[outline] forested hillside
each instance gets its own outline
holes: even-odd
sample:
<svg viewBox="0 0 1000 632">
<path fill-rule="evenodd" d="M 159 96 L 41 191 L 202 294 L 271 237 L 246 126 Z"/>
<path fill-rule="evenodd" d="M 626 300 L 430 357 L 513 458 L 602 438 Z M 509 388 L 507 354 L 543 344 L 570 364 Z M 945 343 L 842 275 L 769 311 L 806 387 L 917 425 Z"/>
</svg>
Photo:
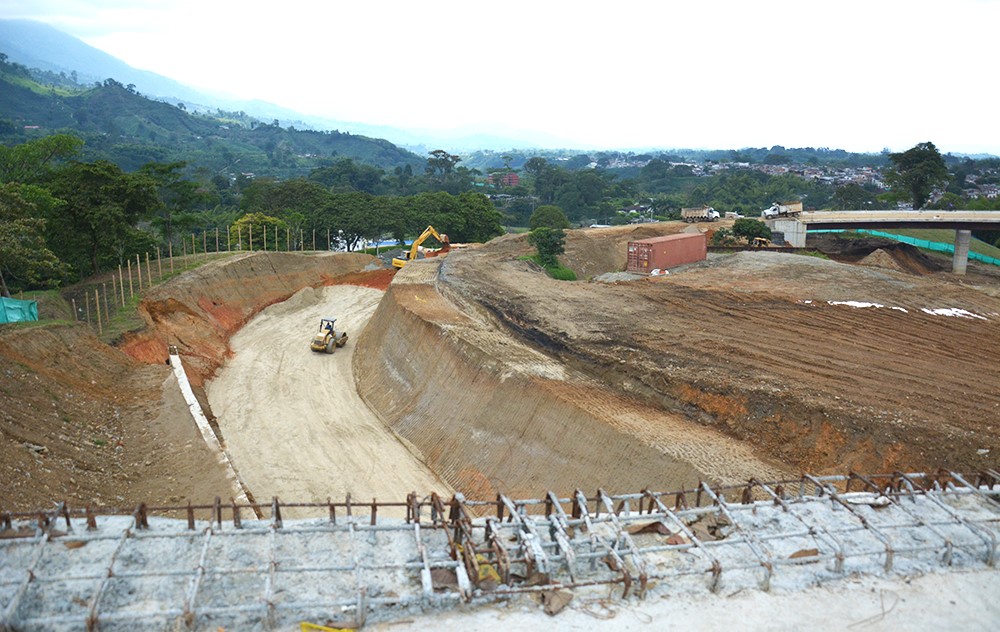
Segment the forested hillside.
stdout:
<svg viewBox="0 0 1000 632">
<path fill-rule="evenodd" d="M 216 116 L 188 113 L 181 107 L 145 98 L 130 85 L 125 86 L 111 78 L 91 88 L 72 88 L 38 83 L 29 69 L 0 57 L 0 141 L 9 145 L 57 132 L 73 133 L 85 141 L 82 156 L 87 159 L 106 159 L 129 171 L 149 162 L 173 162 L 181 160 L 214 173 L 229 171 L 285 177 L 305 176 L 313 169 L 347 158 L 380 168 L 422 167 L 423 159 L 386 141 L 332 131 L 302 131 L 257 121 L 241 113 L 216 112 Z"/>
</svg>

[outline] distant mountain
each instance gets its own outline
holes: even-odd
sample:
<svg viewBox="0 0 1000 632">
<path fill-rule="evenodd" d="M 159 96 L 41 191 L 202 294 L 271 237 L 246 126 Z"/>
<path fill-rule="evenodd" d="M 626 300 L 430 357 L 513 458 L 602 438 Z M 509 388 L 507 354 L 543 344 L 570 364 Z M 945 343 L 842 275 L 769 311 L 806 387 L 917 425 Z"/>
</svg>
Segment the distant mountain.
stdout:
<svg viewBox="0 0 1000 632">
<path fill-rule="evenodd" d="M 84 159 L 109 159 L 129 171 L 149 162 L 187 161 L 194 168 L 202 168 L 218 174 L 252 173 L 286 178 L 306 175 L 313 169 L 347 158 L 384 169 L 408 166 L 417 169 L 424 167 L 425 159 L 384 140 L 346 133 L 291 129 L 264 123 L 240 113 L 228 113 L 215 116 L 187 112 L 186 108 L 146 98 L 130 87 L 110 79 L 92 88 L 82 90 L 39 84 L 25 66 L 11 62 L 0 63 L 0 142 L 13 144 L 41 135 L 59 132 L 72 133 L 84 138 Z"/>
<path fill-rule="evenodd" d="M 6 53 L 11 61 L 33 68 L 69 75 L 76 73 L 78 83 L 96 83 L 111 78 L 125 85 L 133 84 L 139 92 L 155 97 L 197 101 L 205 96 L 201 93 L 178 82 L 154 73 L 135 69 L 116 58 L 44 23 L 27 20 L 0 20 L 0 52 Z"/>
<path fill-rule="evenodd" d="M 44 23 L 28 20 L 0 20 L 0 52 L 5 53 L 11 61 L 33 68 L 74 76 L 79 83 L 91 84 L 111 78 L 125 86 L 133 85 L 139 93 L 174 104 L 183 103 L 190 112 L 241 111 L 267 122 L 278 120 L 281 126 L 293 126 L 299 129 L 334 130 L 376 138 L 382 138 L 424 154 L 432 149 L 445 148 L 452 152 L 482 149 L 499 150 L 518 148 L 569 146 L 568 142 L 538 133 L 522 130 L 503 130 L 479 128 L 465 128 L 451 131 L 405 130 L 394 127 L 342 121 L 302 113 L 260 100 L 236 100 L 206 93 L 155 73 L 136 69 L 116 58 Z"/>
</svg>

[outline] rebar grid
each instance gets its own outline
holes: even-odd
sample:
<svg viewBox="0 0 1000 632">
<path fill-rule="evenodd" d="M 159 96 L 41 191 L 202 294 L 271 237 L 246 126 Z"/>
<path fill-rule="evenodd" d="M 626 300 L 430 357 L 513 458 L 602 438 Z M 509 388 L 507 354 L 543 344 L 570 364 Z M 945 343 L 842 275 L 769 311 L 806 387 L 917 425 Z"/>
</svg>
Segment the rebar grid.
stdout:
<svg viewBox="0 0 1000 632">
<path fill-rule="evenodd" d="M 770 590 L 776 581 L 790 590 L 855 573 L 910 573 L 950 567 L 995 567 L 1000 518 L 1000 475 L 994 469 L 974 474 L 955 473 L 824 476 L 803 475 L 800 479 L 720 487 L 702 483 L 688 490 L 613 495 L 600 490 L 590 498 L 578 490 L 565 498 L 549 492 L 541 498 L 514 500 L 502 494 L 492 501 L 410 494 L 404 503 L 306 503 L 272 502 L 268 520 L 242 520 L 241 512 L 263 513 L 260 507 L 239 504 L 149 508 L 141 504 L 132 513 L 70 510 L 63 502 L 44 512 L 0 513 L 0 630 L 105 629 L 245 626 L 272 629 L 303 619 L 353 626 L 466 602 L 480 603 L 557 590 L 615 590 L 619 597 L 717 592 L 722 585 Z M 316 509 L 324 517 L 283 522 L 280 510 L 291 506 Z M 385 507 L 406 507 L 406 519 L 377 518 Z M 163 512 L 186 515 L 186 519 L 148 517 Z"/>
</svg>

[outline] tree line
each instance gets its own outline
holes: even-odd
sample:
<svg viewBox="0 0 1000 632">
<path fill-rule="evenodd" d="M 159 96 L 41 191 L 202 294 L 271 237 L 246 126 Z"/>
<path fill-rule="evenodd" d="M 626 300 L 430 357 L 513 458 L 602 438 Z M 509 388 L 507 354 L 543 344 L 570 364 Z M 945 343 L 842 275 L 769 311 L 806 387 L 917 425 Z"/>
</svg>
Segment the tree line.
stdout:
<svg viewBox="0 0 1000 632">
<path fill-rule="evenodd" d="M 461 165 L 462 159 L 443 150 L 431 151 L 422 172 L 407 164 L 388 171 L 344 158 L 312 170 L 308 176 L 286 180 L 207 171 L 184 162 L 149 162 L 129 173 L 108 160 L 80 161 L 82 141 L 73 135 L 51 135 L 8 147 L 0 145 L 0 292 L 68 283 L 113 268 L 135 255 L 183 244 L 184 237 L 211 232 L 229 234 L 225 249 L 263 247 L 266 233 L 269 249 L 331 248 L 334 240 L 352 250 L 365 240 L 393 239 L 401 243 L 431 224 L 457 242 L 485 241 L 503 232 L 505 226 L 528 226 L 539 207 L 555 207 L 571 226 L 594 222 L 621 223 L 629 220 L 618 210 L 643 203 L 655 218 L 676 219 L 682 207 L 706 204 L 752 216 L 775 201 L 802 199 L 808 208 L 884 208 L 909 199 L 916 209 L 928 203 L 931 192 L 946 192 L 933 203 L 962 209 L 992 202 L 966 200 L 953 192 L 977 165 L 963 162 L 965 172 L 951 173 L 933 143 L 922 143 L 908 151 L 889 155 L 885 178 L 893 186 L 888 192 L 854 184 L 839 187 L 789 174 L 772 176 L 759 171 L 731 170 L 712 176 L 695 176 L 690 166 L 653 159 L 632 178 L 621 178 L 611 170 L 588 168 L 574 170 L 537 156 L 525 161 L 513 186 L 496 177 L 485 183 L 481 173 Z M 492 174 L 515 172 L 506 164 Z"/>
<path fill-rule="evenodd" d="M 401 242 L 432 223 L 456 242 L 485 241 L 503 232 L 501 215 L 483 194 L 467 191 L 453 195 L 443 190 L 402 196 L 378 195 L 353 189 L 352 174 L 363 180 L 365 169 L 318 170 L 314 177 L 291 180 L 254 179 L 241 182 L 239 191 L 228 191 L 234 182 L 221 187 L 189 176 L 185 163 L 149 163 L 130 173 L 106 160 L 87 162 L 76 160 L 83 142 L 73 135 L 51 135 L 10 147 L 0 146 L 0 292 L 9 297 L 11 292 L 58 286 L 119 267 L 139 254 L 185 248 L 189 234 L 218 234 L 220 225 L 230 240 L 225 249 L 265 247 L 263 240 L 269 231 L 272 249 L 305 249 L 315 244 L 304 236 L 320 233 L 323 248 L 331 247 L 331 233 L 350 250 L 362 241 L 390 237 Z"/>
</svg>

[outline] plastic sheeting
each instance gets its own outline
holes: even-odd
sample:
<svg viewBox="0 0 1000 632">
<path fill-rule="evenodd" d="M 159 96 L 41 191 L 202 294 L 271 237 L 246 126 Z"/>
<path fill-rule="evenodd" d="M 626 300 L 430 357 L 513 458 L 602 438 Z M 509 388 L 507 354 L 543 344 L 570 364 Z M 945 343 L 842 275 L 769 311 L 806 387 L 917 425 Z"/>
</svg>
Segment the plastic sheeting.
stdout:
<svg viewBox="0 0 1000 632">
<path fill-rule="evenodd" d="M 4 323 L 30 321 L 38 321 L 38 313 L 37 302 L 0 297 L 0 323 Z"/>
</svg>

